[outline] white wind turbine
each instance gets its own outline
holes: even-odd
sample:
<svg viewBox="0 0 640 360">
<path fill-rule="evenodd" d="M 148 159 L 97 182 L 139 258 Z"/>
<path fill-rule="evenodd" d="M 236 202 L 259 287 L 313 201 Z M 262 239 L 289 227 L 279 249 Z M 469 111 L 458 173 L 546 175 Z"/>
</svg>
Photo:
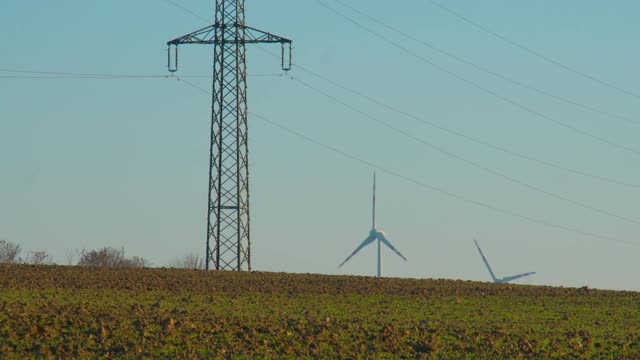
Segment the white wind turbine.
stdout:
<svg viewBox="0 0 640 360">
<path fill-rule="evenodd" d="M 368 236 L 338 267 L 341 267 L 348 261 L 357 253 L 362 249 L 376 240 L 377 240 L 378 249 L 377 264 L 377 276 L 381 278 L 381 244 L 383 243 L 399 256 L 406 261 L 408 260 L 387 240 L 384 232 L 375 228 L 375 206 L 376 176 L 374 171 L 373 190 L 373 200 L 372 223 L 372 228 Z"/>
<path fill-rule="evenodd" d="M 537 272 L 529 272 L 511 276 L 507 276 L 502 278 L 497 278 L 494 274 L 492 269 L 482 251 L 479 246 L 478 242 L 474 239 L 475 244 L 490 275 L 494 283 L 504 283 L 524 277 L 535 274 Z"/>
</svg>

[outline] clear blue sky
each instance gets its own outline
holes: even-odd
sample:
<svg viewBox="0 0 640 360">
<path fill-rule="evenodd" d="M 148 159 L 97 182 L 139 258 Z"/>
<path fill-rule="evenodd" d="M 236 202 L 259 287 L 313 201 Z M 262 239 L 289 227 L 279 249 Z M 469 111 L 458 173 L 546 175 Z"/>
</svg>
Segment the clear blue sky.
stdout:
<svg viewBox="0 0 640 360">
<path fill-rule="evenodd" d="M 279 53 L 277 45 L 248 49 L 249 110 L 356 157 L 378 164 L 378 226 L 410 261 L 405 262 L 383 248 L 383 275 L 400 277 L 490 280 L 472 241 L 478 239 L 498 276 L 533 271 L 539 272 L 521 283 L 639 290 L 637 258 L 640 254 L 639 187 L 614 184 L 525 160 L 472 142 L 380 107 L 295 68 L 289 74 L 380 120 L 467 160 L 463 162 L 401 135 L 285 76 L 254 76 L 280 73 L 279 60 L 264 52 Z M 48 250 L 60 264 L 75 250 L 112 246 L 149 259 L 159 267 L 188 252 L 204 254 L 210 97 L 181 81 L 163 78 L 107 79 L 19 79 L 6 77 L 37 75 L 0 71 L 0 238 L 21 244 L 25 250 Z M 639 155 L 554 124 L 546 116 L 616 144 L 640 151 L 640 125 L 619 118 L 640 122 L 640 99 L 581 77 L 493 37 L 425 0 L 396 2 L 341 0 L 406 33 L 489 70 L 617 117 L 600 114 L 527 90 L 456 61 L 389 30 L 332 0 L 323 0 L 329 6 L 399 44 L 414 56 L 377 38 L 312 0 L 246 1 L 248 25 L 294 39 L 294 63 L 419 118 L 498 146 L 556 165 L 634 185 L 640 184 Z M 375 275 L 375 246 L 368 247 L 339 270 L 336 266 L 367 236 L 370 226 L 372 167 L 340 156 L 251 116 L 250 143 L 253 262 L 255 270 L 370 275 Z M 166 42 L 208 24 L 165 0 L 91 2 L 75 0 L 54 2 L 6 0 L 0 13 L 0 31 L 5 39 L 0 49 L 0 70 L 127 74 L 166 74 Z M 448 7 L 490 29 L 566 65 L 636 94 L 640 93 L 638 1 L 626 0 L 613 4 L 599 1 L 441 1 Z M 211 75 L 211 47 L 181 46 L 179 75 Z M 578 231 L 569 231 L 537 224 L 460 200 L 401 179 L 386 170 L 484 204 Z M 536 116 L 425 63 L 425 59 L 542 115 Z M 173 0 L 203 18 L 212 18 L 213 1 Z M 195 85 L 208 90 L 210 78 L 188 78 Z"/>
</svg>

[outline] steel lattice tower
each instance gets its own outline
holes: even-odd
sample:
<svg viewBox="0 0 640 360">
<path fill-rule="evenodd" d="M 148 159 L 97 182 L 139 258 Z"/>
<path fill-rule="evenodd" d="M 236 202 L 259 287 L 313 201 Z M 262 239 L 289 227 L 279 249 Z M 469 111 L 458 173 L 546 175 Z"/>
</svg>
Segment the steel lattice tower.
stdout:
<svg viewBox="0 0 640 360">
<path fill-rule="evenodd" d="M 212 44 L 214 48 L 212 107 L 210 138 L 210 153 L 206 253 L 206 270 L 212 262 L 215 270 L 251 270 L 248 141 L 246 63 L 246 43 L 280 43 L 282 47 L 282 70 L 289 70 L 291 63 L 291 40 L 246 26 L 244 0 L 217 0 L 215 7 L 215 20 L 214 24 L 167 42 L 169 71 L 177 72 L 178 46 L 182 44 Z M 284 56 L 287 49 L 289 56 Z"/>
</svg>

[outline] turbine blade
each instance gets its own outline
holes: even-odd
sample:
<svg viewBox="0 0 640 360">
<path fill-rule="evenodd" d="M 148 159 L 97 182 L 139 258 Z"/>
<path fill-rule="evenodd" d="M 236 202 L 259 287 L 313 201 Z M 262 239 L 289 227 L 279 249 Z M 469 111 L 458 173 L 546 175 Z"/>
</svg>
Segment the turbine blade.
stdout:
<svg viewBox="0 0 640 360">
<path fill-rule="evenodd" d="M 371 235 L 369 235 L 350 255 L 338 266 L 341 267 L 357 253 L 362 249 L 375 240 L 375 236 Z"/>
<path fill-rule="evenodd" d="M 482 259 L 486 266 L 494 282 L 497 282 L 502 279 L 497 279 L 494 274 L 488 262 L 479 246 L 478 242 L 474 239 L 475 244 L 482 258 Z"/>
<path fill-rule="evenodd" d="M 525 273 L 517 275 L 512 276 L 504 277 L 501 282 L 507 282 L 518 279 L 524 277 L 534 274 L 536 273 L 534 272 L 527 272 L 529 273 Z"/>
<path fill-rule="evenodd" d="M 406 261 L 408 261 L 407 260 L 404 255 L 401 254 L 386 238 L 381 232 L 377 232 L 376 235 L 382 242 L 383 243 L 399 256 Z"/>
</svg>

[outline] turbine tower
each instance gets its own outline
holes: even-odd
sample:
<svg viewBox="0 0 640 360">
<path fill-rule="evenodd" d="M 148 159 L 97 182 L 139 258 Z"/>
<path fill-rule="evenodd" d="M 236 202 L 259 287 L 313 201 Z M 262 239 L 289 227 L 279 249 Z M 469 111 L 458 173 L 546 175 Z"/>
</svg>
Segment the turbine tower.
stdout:
<svg viewBox="0 0 640 360">
<path fill-rule="evenodd" d="M 384 244 L 404 260 L 408 261 L 386 238 L 386 234 L 381 230 L 376 229 L 375 225 L 376 213 L 376 200 L 375 196 L 376 186 L 376 176 L 374 171 L 373 186 L 373 195 L 372 218 L 372 228 L 368 237 L 338 266 L 341 267 L 362 249 L 376 240 L 377 240 L 377 276 L 381 278 L 381 244 Z"/>
<path fill-rule="evenodd" d="M 215 17 L 214 24 L 175 39 L 168 42 L 168 67 L 171 72 L 177 71 L 178 63 L 178 46 L 184 44 L 198 44 L 213 45 L 213 81 L 211 126 L 210 130 L 209 175 L 206 250 L 206 269 L 210 268 L 211 262 L 215 270 L 251 270 L 250 233 L 248 145 L 246 63 L 246 44 L 267 43 L 280 43 L 282 48 L 282 69 L 286 71 L 291 68 L 291 40 L 246 26 L 244 0 L 217 0 L 215 6 Z"/>
</svg>

